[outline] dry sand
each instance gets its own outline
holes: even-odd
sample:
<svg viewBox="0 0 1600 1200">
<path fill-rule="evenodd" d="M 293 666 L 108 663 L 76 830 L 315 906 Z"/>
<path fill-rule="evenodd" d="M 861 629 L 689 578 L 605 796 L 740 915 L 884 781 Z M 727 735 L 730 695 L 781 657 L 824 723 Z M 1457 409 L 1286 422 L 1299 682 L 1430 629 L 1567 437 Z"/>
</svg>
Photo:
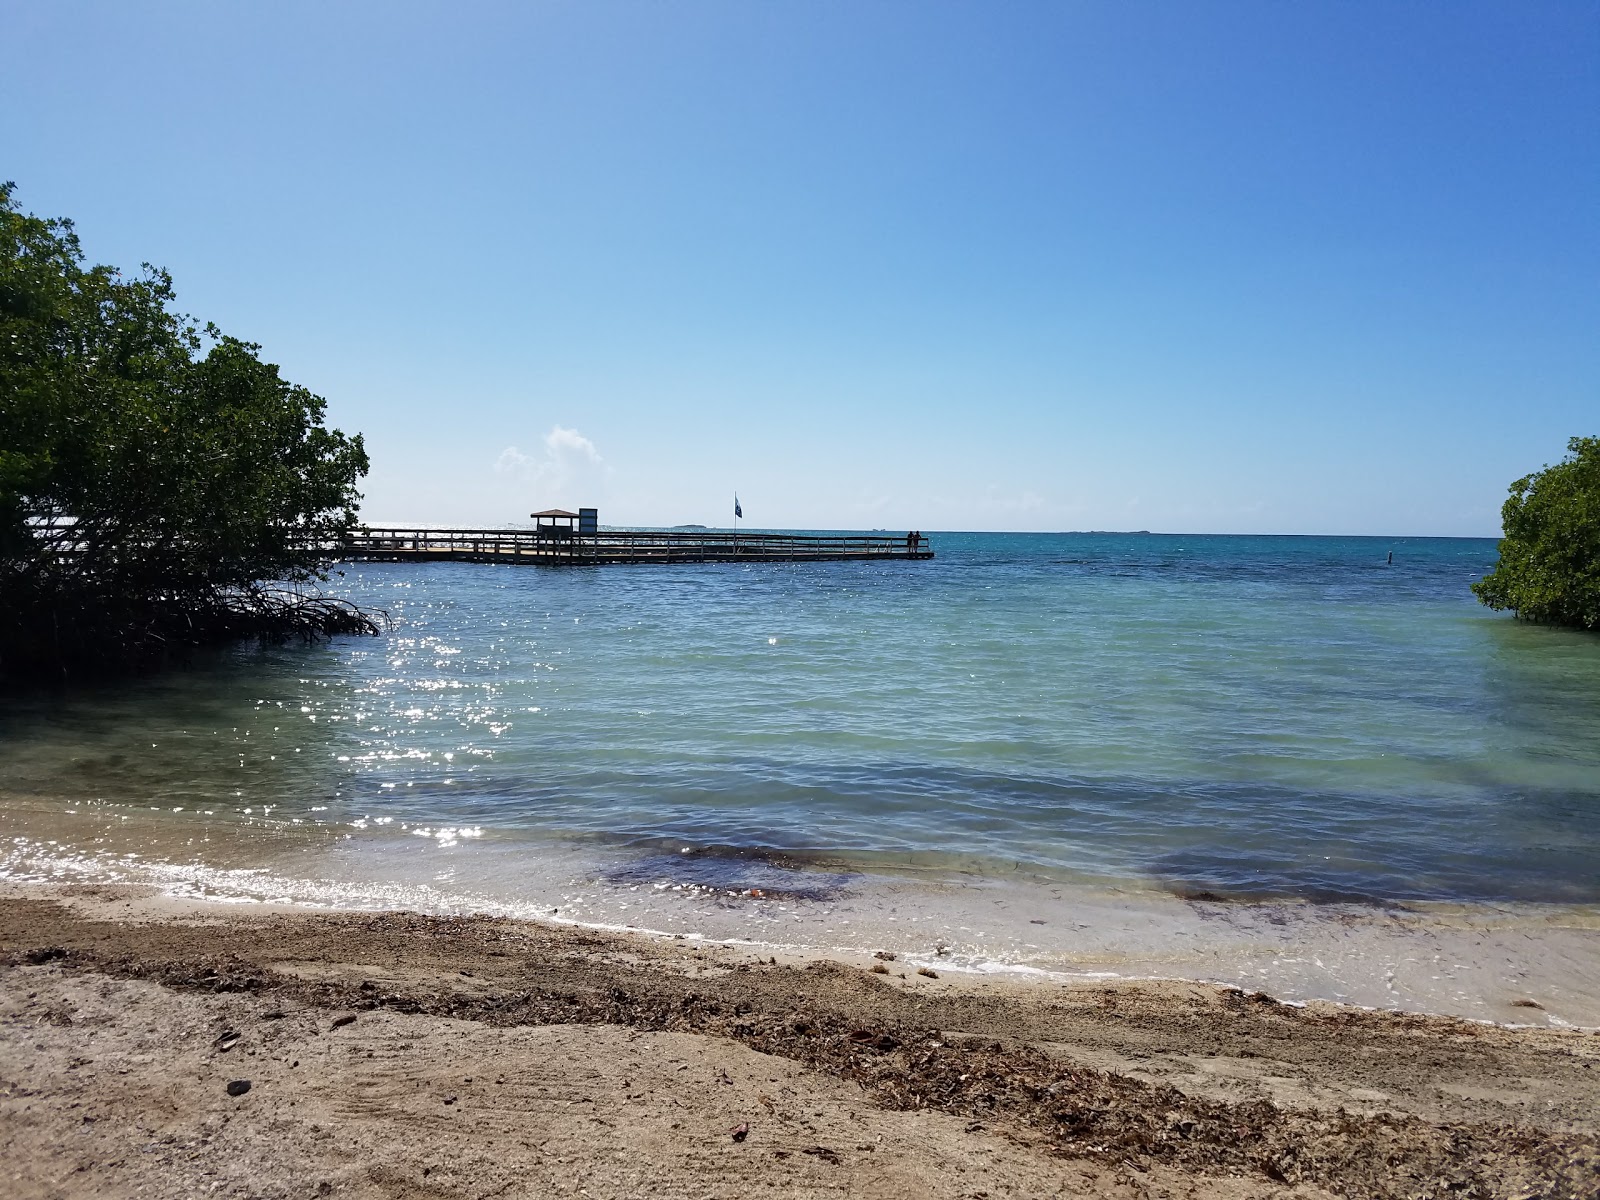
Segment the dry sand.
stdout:
<svg viewBox="0 0 1600 1200">
<path fill-rule="evenodd" d="M 643 1196 L 1542 1197 L 1600 1196 L 1600 1034 L 1279 1004 L 1264 996 L 1194 984 L 1028 985 L 922 977 L 900 963 L 771 963 L 742 951 L 501 920 L 173 906 L 134 888 L 9 889 L 0 898 L 0 1191 L 16 1199 L 71 1196 L 430 1197 Z"/>
</svg>

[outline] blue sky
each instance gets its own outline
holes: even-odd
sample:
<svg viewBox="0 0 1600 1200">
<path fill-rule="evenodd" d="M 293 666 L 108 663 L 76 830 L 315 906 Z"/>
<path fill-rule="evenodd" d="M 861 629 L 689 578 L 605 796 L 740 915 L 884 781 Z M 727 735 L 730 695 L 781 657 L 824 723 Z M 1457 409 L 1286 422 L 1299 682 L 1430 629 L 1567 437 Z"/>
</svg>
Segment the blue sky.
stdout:
<svg viewBox="0 0 1600 1200">
<path fill-rule="evenodd" d="M 725 523 L 737 488 L 752 526 L 1494 535 L 1507 482 L 1562 455 L 1569 435 L 1600 433 L 1600 14 L 1594 3 L 1071 3 L 726 2 L 106 4 L 13 0 L 0 9 L 0 170 L 32 212 L 75 217 L 90 257 L 128 267 L 147 259 L 173 271 L 184 308 L 261 344 L 286 375 L 328 397 L 333 422 L 368 438 L 367 519 L 501 524 L 551 504 L 598 504 L 607 523 Z"/>
</svg>

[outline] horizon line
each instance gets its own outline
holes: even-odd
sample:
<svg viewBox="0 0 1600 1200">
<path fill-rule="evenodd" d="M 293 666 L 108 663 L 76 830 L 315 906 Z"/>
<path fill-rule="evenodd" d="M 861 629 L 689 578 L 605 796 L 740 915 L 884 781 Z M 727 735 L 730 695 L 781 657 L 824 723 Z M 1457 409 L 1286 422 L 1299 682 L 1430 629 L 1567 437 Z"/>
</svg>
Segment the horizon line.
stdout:
<svg viewBox="0 0 1600 1200">
<path fill-rule="evenodd" d="M 1209 532 L 1136 529 L 1121 530 L 1101 529 L 1021 530 L 1017 529 L 918 529 L 925 536 L 966 535 L 1011 536 L 1105 536 L 1208 537 L 1333 538 L 1383 540 L 1450 540 L 1501 541 L 1505 533 L 1473 535 L 1398 533 Z M 402 529 L 468 530 L 477 529 L 492 530 L 531 527 L 526 521 L 479 524 L 469 522 L 362 520 L 360 524 L 367 527 Z M 738 532 L 896 533 L 902 531 L 886 527 L 772 526 L 745 524 L 738 527 Z M 658 524 L 637 522 L 625 524 L 602 524 L 601 531 L 696 529 L 734 532 L 736 527 L 692 522 Z"/>
</svg>

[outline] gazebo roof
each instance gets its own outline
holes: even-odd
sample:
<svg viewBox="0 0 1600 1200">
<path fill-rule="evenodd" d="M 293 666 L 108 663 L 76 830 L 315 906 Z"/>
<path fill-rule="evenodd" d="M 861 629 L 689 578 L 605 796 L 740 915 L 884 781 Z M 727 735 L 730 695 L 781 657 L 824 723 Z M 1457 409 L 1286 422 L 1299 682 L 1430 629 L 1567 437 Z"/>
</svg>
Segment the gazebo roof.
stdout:
<svg viewBox="0 0 1600 1200">
<path fill-rule="evenodd" d="M 577 518 L 579 514 L 559 509 L 550 509 L 530 514 L 534 518 Z"/>
</svg>

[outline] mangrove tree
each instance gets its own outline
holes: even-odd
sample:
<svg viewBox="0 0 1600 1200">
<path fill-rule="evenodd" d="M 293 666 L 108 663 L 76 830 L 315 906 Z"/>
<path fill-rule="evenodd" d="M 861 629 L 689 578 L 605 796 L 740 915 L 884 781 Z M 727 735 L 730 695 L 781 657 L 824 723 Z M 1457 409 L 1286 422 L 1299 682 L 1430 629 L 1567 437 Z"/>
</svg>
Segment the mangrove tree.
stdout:
<svg viewBox="0 0 1600 1200">
<path fill-rule="evenodd" d="M 71 221 L 24 214 L 9 183 L 0 188 L 0 679 L 136 665 L 197 645 L 244 636 L 279 638 L 374 630 L 374 621 L 347 603 L 325 597 L 317 587 L 357 519 L 358 482 L 368 468 L 362 440 L 324 426 L 325 401 L 260 359 L 260 348 L 178 314 L 170 276 L 148 265 L 133 276 L 86 262 Z"/>
<path fill-rule="evenodd" d="M 1494 609 L 1509 610 L 1526 620 L 1590 630 L 1600 629 L 1600 437 L 1574 437 L 1569 441 L 1567 459 L 1515 481 L 1502 510 L 1503 538 L 1499 547 L 1499 559 L 1493 571 L 1472 588 L 1482 602 Z"/>
</svg>

